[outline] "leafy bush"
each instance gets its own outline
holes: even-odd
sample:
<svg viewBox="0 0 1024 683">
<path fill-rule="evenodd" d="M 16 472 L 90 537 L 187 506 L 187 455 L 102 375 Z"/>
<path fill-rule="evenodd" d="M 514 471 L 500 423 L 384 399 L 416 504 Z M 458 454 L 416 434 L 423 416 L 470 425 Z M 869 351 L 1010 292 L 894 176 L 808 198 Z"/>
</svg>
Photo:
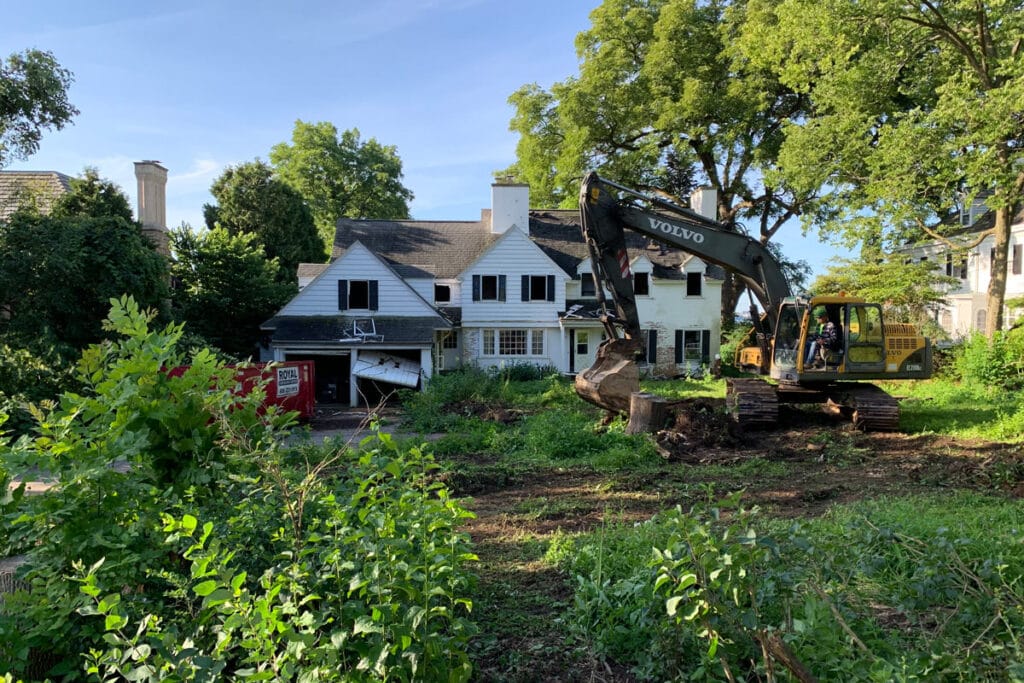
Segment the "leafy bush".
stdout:
<svg viewBox="0 0 1024 683">
<path fill-rule="evenodd" d="M 0 542 L 6 554 L 21 553 L 26 561 L 19 576 L 31 589 L 8 594 L 0 614 L 0 660 L 9 671 L 24 676 L 33 662 L 51 658 L 50 676 L 80 681 L 87 653 L 93 674 L 101 678 L 229 680 L 270 672 L 281 680 L 308 679 L 328 670 L 358 679 L 467 678 L 466 642 L 469 636 L 466 563 L 474 559 L 456 525 L 467 515 L 435 480 L 433 457 L 417 448 L 401 449 L 384 434 L 365 440 L 360 450 L 308 444 L 289 447 L 285 439 L 295 416 L 262 410 L 259 390 L 245 397 L 234 396 L 234 375 L 204 350 L 186 359 L 177 349 L 181 326 L 149 331 L 151 317 L 126 298 L 113 306 L 107 326 L 125 338 L 86 350 L 77 369 L 84 392 L 63 395 L 56 409 L 38 412 L 38 437 L 0 443 L 0 471 L 30 477 L 43 473 L 55 481 L 49 493 L 27 498 L 20 489 L 4 507 Z M 190 367 L 179 375 L 163 370 L 185 364 Z"/>
<path fill-rule="evenodd" d="M 526 362 L 512 362 L 497 366 L 493 366 L 487 370 L 490 377 L 499 381 L 513 381 L 520 382 L 537 380 L 559 374 L 559 370 L 554 365 L 538 365 Z"/>
<path fill-rule="evenodd" d="M 980 334 L 973 335 L 957 349 L 955 364 L 956 369 L 963 381 L 980 384 L 995 390 L 1015 390 L 1024 388 L 1024 328 L 1018 328 L 1003 332 L 996 333 L 991 340 Z"/>
</svg>

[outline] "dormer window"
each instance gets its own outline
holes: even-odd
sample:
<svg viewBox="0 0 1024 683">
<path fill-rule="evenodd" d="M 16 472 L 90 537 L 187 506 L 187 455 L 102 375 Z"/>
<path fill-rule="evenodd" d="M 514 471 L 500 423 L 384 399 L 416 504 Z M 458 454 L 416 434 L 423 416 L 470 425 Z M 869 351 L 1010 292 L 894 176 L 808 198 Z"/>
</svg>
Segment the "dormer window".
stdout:
<svg viewBox="0 0 1024 683">
<path fill-rule="evenodd" d="M 702 292 L 703 274 L 698 272 L 689 272 L 687 274 L 686 296 L 701 296 Z"/>
<path fill-rule="evenodd" d="M 581 276 L 580 293 L 581 297 L 596 297 L 596 286 L 594 276 L 592 273 L 582 273 Z"/>
<path fill-rule="evenodd" d="M 434 284 L 434 298 L 435 304 L 443 305 L 451 303 L 451 287 L 447 285 Z"/>
<path fill-rule="evenodd" d="M 634 273 L 633 278 L 634 294 L 637 296 L 646 296 L 650 295 L 650 273 Z"/>
</svg>

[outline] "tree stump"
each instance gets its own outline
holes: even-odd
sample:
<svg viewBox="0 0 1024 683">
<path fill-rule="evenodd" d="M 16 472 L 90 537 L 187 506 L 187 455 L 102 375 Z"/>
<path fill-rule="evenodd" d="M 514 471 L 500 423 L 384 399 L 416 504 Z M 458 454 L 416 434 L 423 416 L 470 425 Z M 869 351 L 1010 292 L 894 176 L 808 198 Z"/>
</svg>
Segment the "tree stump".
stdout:
<svg viewBox="0 0 1024 683">
<path fill-rule="evenodd" d="M 629 422 L 624 432 L 628 434 L 653 433 L 665 428 L 670 416 L 670 401 L 664 397 L 644 392 L 632 392 L 630 398 Z"/>
</svg>

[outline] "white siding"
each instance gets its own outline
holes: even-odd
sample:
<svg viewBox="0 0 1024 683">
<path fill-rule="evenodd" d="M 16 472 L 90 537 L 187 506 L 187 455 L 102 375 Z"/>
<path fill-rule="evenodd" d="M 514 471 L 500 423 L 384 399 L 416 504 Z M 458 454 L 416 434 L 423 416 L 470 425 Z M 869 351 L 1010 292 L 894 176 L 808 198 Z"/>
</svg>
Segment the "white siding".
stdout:
<svg viewBox="0 0 1024 683">
<path fill-rule="evenodd" d="M 339 315 L 338 298 L 338 280 L 376 280 L 378 284 L 378 310 L 370 313 L 393 316 L 423 316 L 436 315 L 436 311 L 385 264 L 357 241 L 338 259 L 329 265 L 325 271 L 307 286 L 277 314 L 285 316 Z M 348 314 L 359 314 L 360 310 L 352 310 Z M 433 294 L 431 285 L 431 299 Z"/>
<path fill-rule="evenodd" d="M 565 310 L 565 287 L 568 276 L 519 230 L 510 231 L 476 262 L 461 275 L 462 286 L 459 300 L 462 310 L 463 326 L 488 325 L 494 323 L 523 327 L 543 325 L 557 326 L 558 312 Z M 472 275 L 506 275 L 507 280 L 505 301 L 472 301 Z M 521 290 L 521 275 L 555 276 L 555 288 L 554 301 L 522 301 Z"/>
</svg>

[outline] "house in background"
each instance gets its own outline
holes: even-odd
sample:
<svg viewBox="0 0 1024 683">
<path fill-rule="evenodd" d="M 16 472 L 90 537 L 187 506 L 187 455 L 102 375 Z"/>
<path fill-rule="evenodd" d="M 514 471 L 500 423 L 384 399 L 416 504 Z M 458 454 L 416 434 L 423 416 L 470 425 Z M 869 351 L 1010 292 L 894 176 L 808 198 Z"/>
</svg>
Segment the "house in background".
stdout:
<svg viewBox="0 0 1024 683">
<path fill-rule="evenodd" d="M 907 249 L 905 258 L 915 261 L 931 261 L 941 273 L 959 280 L 946 292 L 946 303 L 935 311 L 935 322 L 955 340 L 964 338 L 974 332 L 985 332 L 988 315 L 988 289 L 995 257 L 994 236 L 990 235 L 965 252 L 952 252 L 947 244 L 930 242 Z M 1013 219 L 1007 264 L 1005 301 L 1024 296 L 1024 210 Z M 947 220 L 957 222 L 962 228 L 958 236 L 966 243 L 974 242 L 977 235 L 993 227 L 995 216 L 984 204 L 985 198 L 982 197 Z M 1024 309 L 1004 307 L 1004 328 L 1009 328 L 1021 319 Z"/>
<path fill-rule="evenodd" d="M 56 200 L 70 191 L 72 178 L 62 173 L 50 171 L 0 171 L 0 222 L 5 220 L 21 207 L 32 206 L 42 214 L 47 214 Z"/>
<path fill-rule="evenodd" d="M 600 323 L 596 287 L 576 210 L 529 210 L 529 187 L 521 184 L 493 184 L 491 208 L 483 210 L 478 221 L 339 220 L 330 263 L 299 265 L 299 294 L 262 326 L 266 338 L 264 360 L 314 360 L 319 400 L 371 405 L 397 387 L 418 387 L 435 372 L 469 364 L 488 367 L 524 362 L 571 374 L 591 365 L 605 330 Z M 644 367 L 653 374 L 676 377 L 710 361 L 719 351 L 721 282 L 700 259 L 627 230 L 626 236 L 645 345 Z"/>
<path fill-rule="evenodd" d="M 33 206 L 42 214 L 48 214 L 57 199 L 71 191 L 72 177 L 62 173 L 50 171 L 0 171 L 0 222 L 4 221 L 18 209 L 25 206 Z M 158 161 L 147 160 L 134 163 L 137 183 L 137 208 L 136 219 L 142 224 L 142 231 L 154 244 L 159 253 L 169 257 L 169 243 L 166 222 L 166 192 L 167 170 Z"/>
</svg>

